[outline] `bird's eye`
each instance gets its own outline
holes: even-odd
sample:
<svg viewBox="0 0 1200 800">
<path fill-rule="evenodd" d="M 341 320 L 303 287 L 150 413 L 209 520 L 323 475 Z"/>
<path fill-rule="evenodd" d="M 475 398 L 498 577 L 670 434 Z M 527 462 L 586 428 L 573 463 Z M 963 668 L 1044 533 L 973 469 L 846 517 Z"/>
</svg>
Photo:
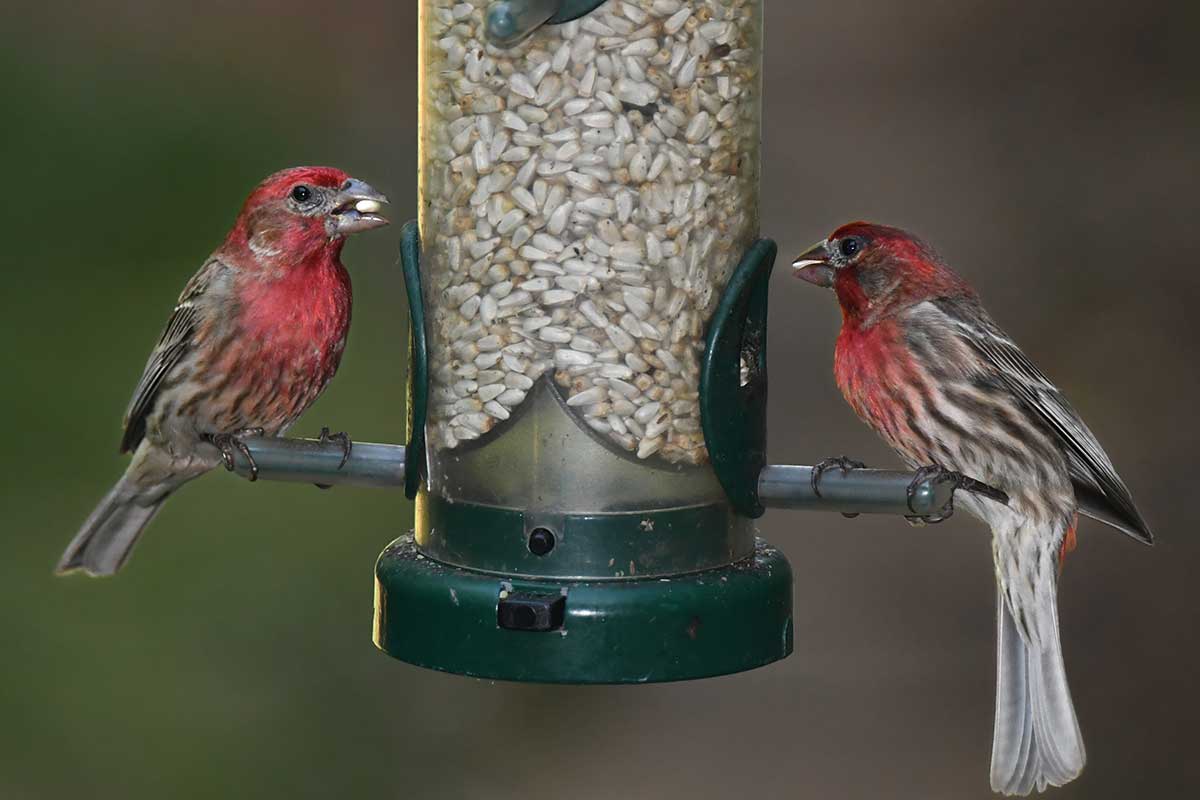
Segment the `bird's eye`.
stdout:
<svg viewBox="0 0 1200 800">
<path fill-rule="evenodd" d="M 292 199 L 300 203 L 306 202 L 311 198 L 312 194 L 311 190 L 307 186 L 301 185 L 297 185 L 292 189 L 291 194 Z"/>
<path fill-rule="evenodd" d="M 852 258 L 861 251 L 863 243 L 861 239 L 857 237 L 850 237 L 843 240 L 840 244 L 840 251 L 843 256 L 848 259 Z"/>
</svg>

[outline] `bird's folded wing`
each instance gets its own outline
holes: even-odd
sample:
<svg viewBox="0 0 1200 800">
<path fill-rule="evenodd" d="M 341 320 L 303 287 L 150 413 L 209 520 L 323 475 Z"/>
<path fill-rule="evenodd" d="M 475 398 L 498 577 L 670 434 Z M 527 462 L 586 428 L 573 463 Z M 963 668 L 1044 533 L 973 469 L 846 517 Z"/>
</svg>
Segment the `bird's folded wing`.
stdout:
<svg viewBox="0 0 1200 800">
<path fill-rule="evenodd" d="M 1152 543 L 1152 533 L 1135 505 L 1131 494 L 1096 438 L 1059 390 L 1028 358 L 1006 334 L 978 308 L 978 322 L 965 319 L 943 305 L 942 309 L 952 320 L 954 330 L 965 342 L 995 368 L 999 377 L 1030 412 L 1034 414 L 1055 437 L 1064 452 L 1082 513 L 1112 526 L 1143 542 Z"/>
<path fill-rule="evenodd" d="M 208 291 L 229 272 L 229 268 L 218 259 L 213 258 L 206 262 L 186 285 L 160 338 L 149 358 L 126 411 L 124 422 L 125 429 L 121 444 L 121 452 L 127 452 L 136 448 L 145 434 L 146 420 L 164 379 L 190 349 L 199 323 L 198 304 Z"/>
</svg>

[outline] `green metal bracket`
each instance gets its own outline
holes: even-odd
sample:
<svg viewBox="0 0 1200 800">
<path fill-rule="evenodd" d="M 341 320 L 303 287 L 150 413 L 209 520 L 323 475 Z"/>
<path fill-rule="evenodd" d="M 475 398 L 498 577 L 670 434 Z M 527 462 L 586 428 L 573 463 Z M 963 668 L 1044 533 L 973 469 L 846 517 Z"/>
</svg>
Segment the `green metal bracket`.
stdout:
<svg viewBox="0 0 1200 800">
<path fill-rule="evenodd" d="M 766 511 L 758 495 L 758 477 L 766 463 L 766 421 L 767 387 L 766 334 L 769 281 L 778 246 L 770 239 L 760 239 L 748 250 L 729 280 L 709 328 L 700 379 L 700 397 L 702 425 L 713 468 L 735 509 L 745 516 L 757 518 Z"/>
<path fill-rule="evenodd" d="M 520 42 L 544 24 L 561 24 L 583 16 L 602 4 L 606 0 L 497 0 L 488 7 L 485 17 L 485 29 L 488 40 L 497 47 L 510 47 Z"/>
<path fill-rule="evenodd" d="M 374 640 L 379 649 L 401 660 L 428 668 L 490 679 L 560 683 L 643 683 L 703 678 L 756 668 L 789 656 L 793 649 L 792 570 L 781 552 L 759 540 L 751 556 L 722 568 L 653 579 L 605 581 L 570 581 L 496 576 L 447 565 L 422 555 L 410 534 L 394 541 L 381 555 L 376 566 Z"/>
<path fill-rule="evenodd" d="M 429 387 L 429 372 L 423 301 L 420 273 L 421 239 L 417 222 L 411 220 L 402 228 L 400 250 L 410 316 L 409 345 L 409 370 L 407 384 L 407 405 L 405 465 L 405 494 L 408 499 L 416 498 L 426 472 L 426 451 L 425 432 Z"/>
</svg>

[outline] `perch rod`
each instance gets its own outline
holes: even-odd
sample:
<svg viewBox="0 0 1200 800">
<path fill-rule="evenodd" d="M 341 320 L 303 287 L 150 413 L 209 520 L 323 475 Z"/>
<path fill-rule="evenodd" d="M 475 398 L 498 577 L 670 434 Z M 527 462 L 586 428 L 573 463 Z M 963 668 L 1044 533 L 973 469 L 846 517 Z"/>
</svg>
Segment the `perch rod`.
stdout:
<svg viewBox="0 0 1200 800">
<path fill-rule="evenodd" d="M 821 497 L 814 493 L 811 484 L 812 466 L 768 465 L 761 471 L 758 484 L 760 499 L 766 507 L 836 512 L 917 515 L 932 514 L 943 506 L 953 491 L 952 482 L 929 478 L 919 485 L 909 505 L 908 489 L 914 478 L 911 472 L 857 469 L 844 473 L 837 469 L 827 470 L 820 481 Z M 260 479 L 321 484 L 378 487 L 403 487 L 405 448 L 401 445 L 355 442 L 346 464 L 339 469 L 343 453 L 341 444 L 310 439 L 250 438 L 245 441 L 258 467 Z M 249 465 L 243 456 L 235 453 L 235 468 L 244 478 L 249 476 Z"/>
</svg>

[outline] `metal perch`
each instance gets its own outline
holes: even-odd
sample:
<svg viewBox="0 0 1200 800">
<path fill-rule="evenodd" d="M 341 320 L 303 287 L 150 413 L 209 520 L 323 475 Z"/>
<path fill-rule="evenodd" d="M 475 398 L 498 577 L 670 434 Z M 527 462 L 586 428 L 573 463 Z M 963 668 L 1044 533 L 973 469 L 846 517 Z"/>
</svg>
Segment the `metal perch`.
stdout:
<svg viewBox="0 0 1200 800">
<path fill-rule="evenodd" d="M 936 476 L 927 477 L 916 485 L 910 502 L 909 489 L 917 475 L 910 472 L 868 469 L 828 470 L 821 477 L 821 496 L 816 495 L 811 486 L 812 467 L 795 465 L 766 465 L 758 476 L 758 490 L 761 501 L 766 507 L 829 512 L 891 514 L 910 516 L 931 515 L 946 505 L 956 487 L 953 479 Z M 341 444 L 313 439 L 252 438 L 245 441 L 257 466 L 259 479 L 333 485 L 403 488 L 405 476 L 405 446 L 356 441 L 345 465 L 339 469 L 343 452 Z M 242 454 L 235 454 L 235 470 L 244 477 L 249 477 L 250 465 Z"/>
</svg>

